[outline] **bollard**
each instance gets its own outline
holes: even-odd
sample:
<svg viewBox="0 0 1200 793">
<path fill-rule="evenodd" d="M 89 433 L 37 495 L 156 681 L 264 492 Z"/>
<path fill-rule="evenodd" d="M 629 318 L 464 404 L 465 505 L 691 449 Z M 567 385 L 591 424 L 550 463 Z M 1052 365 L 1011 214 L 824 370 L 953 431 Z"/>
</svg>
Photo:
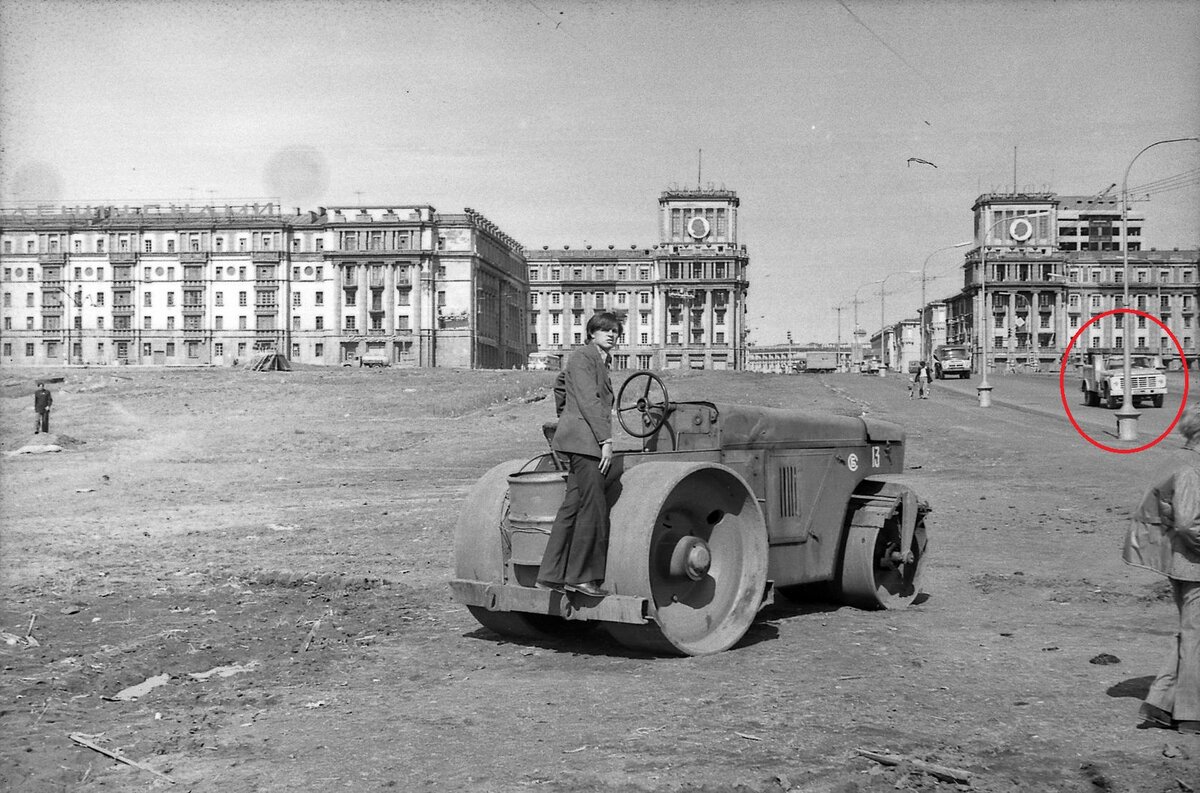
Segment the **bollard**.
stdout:
<svg viewBox="0 0 1200 793">
<path fill-rule="evenodd" d="M 981 385 L 977 387 L 979 407 L 984 408 L 990 407 L 991 403 L 991 394 L 992 386 L 988 385 Z"/>
</svg>

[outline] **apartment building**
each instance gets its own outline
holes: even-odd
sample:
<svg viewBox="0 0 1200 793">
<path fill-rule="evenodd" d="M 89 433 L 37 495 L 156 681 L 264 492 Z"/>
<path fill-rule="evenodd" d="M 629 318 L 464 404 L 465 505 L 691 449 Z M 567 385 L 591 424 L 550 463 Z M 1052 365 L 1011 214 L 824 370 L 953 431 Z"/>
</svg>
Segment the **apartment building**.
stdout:
<svg viewBox="0 0 1200 793">
<path fill-rule="evenodd" d="M 527 358 L 525 307 L 528 293 L 523 248 L 477 211 L 441 215 L 430 205 L 347 206 L 284 214 L 276 204 L 234 206 L 48 207 L 0 210 L 0 361 L 7 365 L 94 364 L 228 365 L 267 349 L 282 352 L 301 364 L 352 364 L 365 354 L 383 355 L 396 365 L 491 368 L 521 366 Z"/>
<path fill-rule="evenodd" d="M 586 341 L 586 321 L 596 311 L 612 311 L 622 318 L 625 328 L 613 357 L 615 369 L 744 369 L 749 258 L 745 245 L 739 243 L 737 219 L 739 200 L 736 192 L 718 188 L 664 190 L 659 197 L 659 242 L 645 248 L 634 244 L 622 249 L 613 244 L 595 250 L 591 245 L 526 251 L 529 287 L 529 344 L 540 352 L 564 352 Z"/>
<path fill-rule="evenodd" d="M 1200 251 L 1143 249 L 1144 213 L 1129 211 L 1126 231 L 1118 199 L 1101 196 L 1060 196 L 1050 193 L 981 194 L 973 206 L 976 246 L 965 256 L 963 289 L 946 300 L 945 336 L 948 343 L 966 343 L 980 350 L 986 333 L 989 358 L 997 364 L 1056 365 L 1072 339 L 1092 318 L 1124 305 L 1124 239 L 1128 241 L 1130 307 L 1158 317 L 1180 342 L 1185 359 L 1197 355 L 1196 308 Z M 1180 355 L 1166 333 L 1145 317 L 1116 314 L 1089 325 L 1075 348 L 1112 353 L 1131 343 L 1136 352 L 1162 355 L 1169 366 L 1181 366 Z M 985 291 L 988 310 L 978 310 Z"/>
</svg>

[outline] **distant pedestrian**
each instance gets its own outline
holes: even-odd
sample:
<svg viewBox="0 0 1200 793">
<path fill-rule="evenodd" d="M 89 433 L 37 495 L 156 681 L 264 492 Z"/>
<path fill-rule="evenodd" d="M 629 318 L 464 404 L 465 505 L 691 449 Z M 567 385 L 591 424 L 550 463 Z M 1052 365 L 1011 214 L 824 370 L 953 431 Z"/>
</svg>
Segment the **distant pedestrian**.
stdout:
<svg viewBox="0 0 1200 793">
<path fill-rule="evenodd" d="M 920 360 L 913 382 L 920 398 L 924 399 L 928 398 L 931 380 L 930 372 L 925 362 Z M 910 398 L 913 395 L 910 389 Z"/>
<path fill-rule="evenodd" d="M 50 429 L 50 412 L 53 401 L 51 394 L 45 387 L 43 382 L 37 382 L 37 388 L 34 393 L 34 408 L 36 415 L 35 430 L 35 434 L 43 433 L 49 433 Z"/>
<path fill-rule="evenodd" d="M 1149 490 L 1132 519 L 1123 554 L 1125 563 L 1150 569 L 1168 577 L 1179 614 L 1179 628 L 1165 664 L 1154 681 L 1139 713 L 1151 725 L 1177 729 L 1180 733 L 1200 734 L 1200 403 L 1194 403 L 1187 408 L 1179 422 L 1180 433 L 1185 437 L 1185 461 L 1173 474 Z"/>
</svg>

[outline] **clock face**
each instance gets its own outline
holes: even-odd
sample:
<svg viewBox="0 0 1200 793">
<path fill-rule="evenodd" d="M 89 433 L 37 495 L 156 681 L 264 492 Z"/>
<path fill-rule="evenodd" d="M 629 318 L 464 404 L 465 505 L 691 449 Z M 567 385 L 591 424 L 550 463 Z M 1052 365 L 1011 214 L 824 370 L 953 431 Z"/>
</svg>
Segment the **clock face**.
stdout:
<svg viewBox="0 0 1200 793">
<path fill-rule="evenodd" d="M 708 221 L 704 218 L 698 215 L 690 218 L 687 223 L 687 230 L 689 235 L 693 238 L 699 240 L 708 236 L 710 229 Z"/>
<path fill-rule="evenodd" d="M 1030 221 L 1023 218 L 1016 218 L 1009 226 L 1009 234 L 1015 241 L 1023 242 L 1031 238 L 1034 230 Z"/>
</svg>

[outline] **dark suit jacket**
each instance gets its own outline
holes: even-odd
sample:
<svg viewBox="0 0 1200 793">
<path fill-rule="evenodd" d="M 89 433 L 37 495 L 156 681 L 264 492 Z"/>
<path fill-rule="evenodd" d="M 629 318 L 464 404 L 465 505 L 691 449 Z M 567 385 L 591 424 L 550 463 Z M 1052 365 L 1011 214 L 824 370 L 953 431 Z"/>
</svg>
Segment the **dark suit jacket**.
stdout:
<svg viewBox="0 0 1200 793">
<path fill-rule="evenodd" d="M 53 400 L 50 392 L 46 389 L 42 388 L 34 391 L 34 405 L 35 411 L 39 413 L 47 411 L 51 407 Z"/>
<path fill-rule="evenodd" d="M 601 457 L 601 441 L 612 439 L 611 416 L 614 397 L 604 353 L 596 346 L 588 344 L 573 350 L 556 382 L 556 407 L 561 405 L 559 418 L 552 445 L 554 451 Z"/>
</svg>

